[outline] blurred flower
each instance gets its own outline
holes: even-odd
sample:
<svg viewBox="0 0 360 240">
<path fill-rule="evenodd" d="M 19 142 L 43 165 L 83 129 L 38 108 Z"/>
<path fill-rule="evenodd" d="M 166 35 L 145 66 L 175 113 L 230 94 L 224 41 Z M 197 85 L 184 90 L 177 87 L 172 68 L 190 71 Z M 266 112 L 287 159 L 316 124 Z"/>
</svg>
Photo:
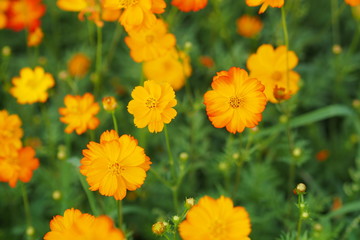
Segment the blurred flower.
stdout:
<svg viewBox="0 0 360 240">
<path fill-rule="evenodd" d="M 169 123 L 177 114 L 176 110 L 173 107 L 177 104 L 177 100 L 175 98 L 175 93 L 170 84 L 166 83 L 160 84 L 152 80 L 149 80 L 144 82 L 144 87 L 140 86 L 135 87 L 131 94 L 133 100 L 130 101 L 127 107 L 129 113 L 134 115 L 134 120 L 135 126 L 139 128 L 143 128 L 147 126 L 150 132 L 161 132 L 163 129 L 165 123 Z"/>
<path fill-rule="evenodd" d="M 277 85 L 276 84 L 273 91 L 274 97 L 278 102 L 284 101 L 282 100 L 287 100 L 291 98 L 291 96 L 289 92 L 286 92 L 285 88 L 281 87 L 277 87 L 279 86 Z"/>
<path fill-rule="evenodd" d="M 102 100 L 103 107 L 106 111 L 110 111 L 110 112 L 115 110 L 117 106 L 117 102 L 115 98 L 111 96 L 112 97 L 104 97 Z"/>
<path fill-rule="evenodd" d="M 25 182 L 29 182 L 32 177 L 33 171 L 39 167 L 39 160 L 35 156 L 35 152 L 33 148 L 29 147 L 25 147 L 17 149 L 12 146 L 0 146 L 0 182 L 8 182 L 11 187 L 14 188 L 18 180 Z"/>
<path fill-rule="evenodd" d="M 194 11 L 198 11 L 206 7 L 208 0 L 172 0 L 171 4 L 176 7 L 181 11 L 186 12 Z"/>
<path fill-rule="evenodd" d="M 44 36 L 44 34 L 41 28 L 39 27 L 34 30 L 35 31 L 29 32 L 27 39 L 27 46 L 37 46 L 41 43 Z"/>
<path fill-rule="evenodd" d="M 342 201 L 343 200 L 339 197 L 334 197 L 333 200 L 332 206 L 331 210 L 334 211 L 339 209 L 343 206 Z"/>
<path fill-rule="evenodd" d="M 83 78 L 88 72 L 91 64 L 91 60 L 85 54 L 81 53 L 76 53 L 78 54 L 73 55 L 70 60 L 69 60 L 67 65 L 69 74 L 74 77 Z"/>
<path fill-rule="evenodd" d="M 360 0 L 345 0 L 346 3 L 351 6 L 355 6 L 360 5 Z"/>
<path fill-rule="evenodd" d="M 211 57 L 207 56 L 200 56 L 200 60 L 199 58 L 201 64 L 206 67 L 208 68 L 212 68 L 215 65 L 213 59 Z"/>
<path fill-rule="evenodd" d="M 280 8 L 284 5 L 284 0 L 246 0 L 246 4 L 251 7 L 256 6 L 262 5 L 258 13 L 260 14 L 264 12 L 265 12 L 268 7 L 268 6 Z"/>
<path fill-rule="evenodd" d="M 160 14 L 165 12 L 166 4 L 167 3 L 163 0 L 151 0 L 152 4 L 152 6 L 151 10 L 153 13 Z"/>
<path fill-rule="evenodd" d="M 251 225 L 249 215 L 244 207 L 234 207 L 231 199 L 222 196 L 218 199 L 214 199 L 208 196 L 204 196 L 199 200 L 198 204 L 194 205 L 187 213 L 186 218 L 179 226 L 179 231 L 180 235 L 183 240 L 212 239 L 241 240 L 249 240 L 249 235 L 251 231 Z"/>
<path fill-rule="evenodd" d="M 255 16 L 245 15 L 242 16 L 236 20 L 237 30 L 237 31 L 240 35 L 244 37 L 251 38 L 255 36 L 262 30 L 263 26 L 261 19 Z"/>
<path fill-rule="evenodd" d="M 283 89 L 281 93 L 285 96 L 288 95 L 292 95 L 296 93 L 299 89 L 298 83 L 300 79 L 300 75 L 296 72 L 291 70 L 298 64 L 298 59 L 294 51 L 287 51 L 286 46 L 280 46 L 275 49 L 271 45 L 267 44 L 263 44 L 258 48 L 256 53 L 250 56 L 247 61 L 247 66 L 250 72 L 250 76 L 258 79 L 261 83 L 265 85 L 265 94 L 270 102 L 277 103 L 278 101 L 274 95 L 275 88 L 279 89 Z M 287 62 L 287 57 L 288 59 L 288 65 Z"/>
<path fill-rule="evenodd" d="M 317 160 L 322 162 L 323 161 L 327 160 L 329 156 L 329 150 L 325 149 L 324 149 L 320 151 L 316 154 L 316 158 Z"/>
<path fill-rule="evenodd" d="M 133 191 L 141 187 L 146 177 L 146 171 L 150 169 L 150 159 L 144 154 L 144 149 L 138 146 L 138 141 L 129 135 L 122 135 L 120 138 L 115 130 L 105 131 L 100 137 L 100 143 L 90 142 L 87 146 L 88 149 L 83 150 L 84 157 L 81 161 L 80 172 L 87 177 L 86 179 L 90 186 L 90 190 L 93 191 L 99 190 L 100 194 L 107 196 L 113 196 L 117 200 L 122 200 L 126 195 L 127 190 Z"/>
<path fill-rule="evenodd" d="M 4 46 L 2 49 L 2 55 L 5 57 L 7 57 L 11 55 L 11 48 L 8 46 Z"/>
<path fill-rule="evenodd" d="M 104 0 L 104 4 L 105 8 L 116 9 L 124 9 L 120 17 L 120 23 L 125 27 L 126 31 L 139 31 L 148 28 L 152 27 L 153 24 L 155 24 L 156 18 L 153 11 L 157 13 L 163 12 L 166 5 L 164 0 Z"/>
<path fill-rule="evenodd" d="M 21 121 L 18 115 L 14 114 L 10 115 L 9 114 L 6 110 L 1 110 L 0 113 L 0 146 L 10 145 L 17 149 L 21 147 L 22 146 L 21 139 L 23 135 L 23 131 L 21 127 L 22 122 Z"/>
<path fill-rule="evenodd" d="M 112 219 L 104 215 L 97 217 L 95 217 L 89 214 L 83 214 L 80 210 L 71 208 L 64 211 L 64 216 L 56 215 L 50 222 L 50 231 L 44 236 L 44 240 L 100 240 L 104 239 L 111 240 L 124 240 L 125 237 L 121 230 L 115 228 Z"/>
<path fill-rule="evenodd" d="M 174 35 L 168 32 L 166 23 L 162 19 L 157 19 L 155 24 L 149 29 L 144 30 L 140 31 L 133 31 L 129 32 L 129 36 L 125 37 L 125 42 L 130 49 L 130 54 L 133 60 L 137 62 L 149 61 L 163 56 L 176 46 L 176 39 Z"/>
<path fill-rule="evenodd" d="M 99 104 L 96 102 L 94 102 L 94 97 L 91 93 L 86 93 L 82 96 L 76 95 L 77 96 L 66 95 L 64 99 L 65 108 L 59 108 L 59 113 L 64 116 L 60 117 L 60 121 L 69 125 L 65 129 L 65 133 L 71 133 L 75 130 L 78 135 L 82 134 L 88 129 L 94 130 L 100 123 L 99 119 L 94 116 L 99 112 L 100 108 Z"/>
<path fill-rule="evenodd" d="M 78 17 L 83 22 L 85 14 L 88 19 L 92 21 L 99 27 L 103 26 L 102 20 L 107 21 L 117 21 L 120 16 L 120 11 L 112 9 L 105 9 L 103 4 L 99 4 L 98 0 L 57 0 L 57 6 L 64 11 L 79 12 Z M 99 1 L 102 3 L 103 1 Z"/>
<path fill-rule="evenodd" d="M 144 62 L 143 67 L 144 74 L 148 80 L 149 79 L 154 80 L 159 83 L 164 82 L 168 82 L 175 91 L 179 90 L 184 86 L 186 79 L 190 76 L 191 72 L 190 57 L 184 52 L 179 52 L 174 49 L 164 56 L 151 61 Z"/>
<path fill-rule="evenodd" d="M 9 0 L 1 0 L 0 3 L 0 29 L 2 29 L 6 27 L 7 19 L 6 12 L 8 8 L 9 4 Z"/>
<path fill-rule="evenodd" d="M 339 54 L 342 52 L 342 48 L 341 45 L 337 44 L 336 44 L 332 46 L 332 52 L 335 54 Z"/>
<path fill-rule="evenodd" d="M 45 5 L 42 4 L 42 0 L 13 0 L 8 2 L 10 3 L 6 12 L 7 16 L 7 21 L 6 28 L 11 29 L 15 31 L 19 31 L 23 29 L 26 29 L 32 32 L 41 25 L 40 19 L 45 13 Z"/>
<path fill-rule="evenodd" d="M 55 85 L 55 81 L 50 73 L 45 73 L 44 69 L 38 66 L 33 70 L 28 67 L 22 68 L 20 71 L 20 77 L 15 77 L 11 80 L 14 86 L 10 89 L 10 93 L 16 98 L 19 104 L 31 104 L 37 102 L 46 102 L 48 98 L 47 90 Z"/>
<path fill-rule="evenodd" d="M 163 223 L 165 222 L 156 222 L 156 223 L 152 225 L 152 232 L 156 235 L 162 235 L 166 230 L 166 224 Z"/>
<path fill-rule="evenodd" d="M 227 131 L 234 133 L 244 131 L 244 127 L 253 128 L 262 120 L 262 113 L 265 108 L 266 102 L 266 97 L 264 93 L 264 87 L 257 79 L 249 78 L 248 73 L 243 69 L 233 67 L 226 71 L 218 72 L 216 76 L 213 77 L 213 81 L 211 85 L 213 90 L 207 91 L 204 96 L 204 102 L 207 114 L 214 127 L 219 128 L 226 127 Z"/>
</svg>

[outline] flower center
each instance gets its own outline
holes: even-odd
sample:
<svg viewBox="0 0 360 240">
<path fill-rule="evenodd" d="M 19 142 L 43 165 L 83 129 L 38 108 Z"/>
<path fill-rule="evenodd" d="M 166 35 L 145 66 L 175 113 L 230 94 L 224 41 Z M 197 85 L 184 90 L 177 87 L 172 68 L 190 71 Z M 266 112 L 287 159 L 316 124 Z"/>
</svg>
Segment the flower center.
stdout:
<svg viewBox="0 0 360 240">
<path fill-rule="evenodd" d="M 223 221 L 215 220 L 211 226 L 210 225 L 210 230 L 209 228 L 212 238 L 213 239 L 224 239 L 224 238 L 226 235 L 226 227 Z"/>
<path fill-rule="evenodd" d="M 108 166 L 108 170 L 114 175 L 121 175 L 121 173 L 126 169 L 120 165 L 120 164 L 116 162 L 114 163 L 110 163 Z"/>
<path fill-rule="evenodd" d="M 138 0 L 119 0 L 120 9 L 121 8 L 125 8 L 125 9 L 134 5 L 138 3 Z"/>
<path fill-rule="evenodd" d="M 158 104 L 156 99 L 151 97 L 147 99 L 145 104 L 148 108 L 152 109 L 157 107 L 157 103 Z"/>
<path fill-rule="evenodd" d="M 154 40 L 154 36 L 152 35 L 147 35 L 146 38 L 145 37 L 147 43 L 152 43 Z"/>
<path fill-rule="evenodd" d="M 282 78 L 282 73 L 280 71 L 276 71 L 274 72 L 273 72 L 272 76 L 271 76 L 274 81 L 280 81 Z"/>
<path fill-rule="evenodd" d="M 231 97 L 229 101 L 230 106 L 233 108 L 238 108 L 244 104 L 244 102 L 243 98 L 239 98 L 235 96 L 236 97 Z"/>
</svg>

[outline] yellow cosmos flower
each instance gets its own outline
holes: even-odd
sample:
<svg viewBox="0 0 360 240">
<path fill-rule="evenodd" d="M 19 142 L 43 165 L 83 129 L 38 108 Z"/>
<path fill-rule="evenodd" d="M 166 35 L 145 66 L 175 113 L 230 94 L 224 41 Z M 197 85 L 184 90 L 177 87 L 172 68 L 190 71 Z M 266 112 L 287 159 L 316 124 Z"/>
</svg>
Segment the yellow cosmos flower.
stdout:
<svg viewBox="0 0 360 240">
<path fill-rule="evenodd" d="M 68 209 L 64 212 L 64 216 L 56 215 L 50 222 L 50 231 L 44 236 L 44 240 L 100 240 L 104 239 L 111 240 L 123 240 L 125 239 L 124 235 L 121 230 L 115 228 L 112 219 L 104 215 L 103 216 L 95 217 L 89 214 L 83 214 L 80 210 L 71 208 L 73 209 Z"/>
<path fill-rule="evenodd" d="M 207 196 L 205 196 L 200 199 L 198 203 L 191 208 L 187 214 L 186 219 L 179 226 L 179 231 L 180 235 L 183 240 L 225 240 L 250 240 L 249 235 L 251 231 L 251 227 L 249 215 L 244 207 L 234 207 L 231 199 L 222 196 L 217 200 Z"/>
<path fill-rule="evenodd" d="M 250 76 L 258 79 L 261 83 L 265 85 L 265 94 L 269 101 L 275 103 L 279 102 L 275 95 L 277 95 L 279 90 L 281 90 L 282 94 L 286 96 L 287 95 L 289 96 L 295 94 L 299 89 L 298 84 L 300 79 L 300 75 L 296 72 L 291 70 L 298 64 L 298 59 L 296 55 L 293 51 L 287 51 L 286 46 L 280 46 L 275 49 L 271 45 L 267 44 L 262 44 L 258 49 L 256 53 L 251 55 L 247 61 L 247 66 L 250 72 Z M 288 65 L 287 63 L 287 59 L 286 54 L 288 54 Z"/>
<path fill-rule="evenodd" d="M 262 119 L 262 112 L 264 111 L 267 100 L 264 92 L 264 87 L 256 78 L 249 78 L 248 73 L 243 69 L 233 67 L 226 71 L 217 72 L 217 76 L 214 77 L 211 85 L 213 89 L 205 93 L 204 98 L 204 102 L 207 114 L 214 127 L 219 128 L 226 127 L 226 130 L 234 134 L 237 132 L 242 132 L 246 127 L 251 128 L 255 127 Z"/>
<path fill-rule="evenodd" d="M 59 112 L 62 116 L 59 121 L 69 125 L 65 129 L 65 133 L 72 133 L 74 130 L 79 135 L 83 133 L 88 129 L 94 130 L 100 123 L 99 119 L 94 116 L 99 112 L 100 108 L 99 104 L 94 101 L 94 97 L 91 93 L 87 93 L 82 96 L 78 96 L 66 95 L 64 99 L 65 108 L 60 108 Z"/>
<path fill-rule="evenodd" d="M 135 87 L 131 94 L 133 100 L 130 101 L 127 107 L 129 113 L 134 115 L 134 124 L 139 128 L 143 128 L 147 126 L 150 132 L 161 132 L 164 127 L 164 123 L 170 123 L 171 120 L 174 119 L 177 114 L 176 110 L 172 108 L 177 104 L 177 100 L 175 98 L 175 93 L 170 84 L 166 83 L 160 84 L 152 80 L 149 80 L 144 82 L 144 87 L 140 86 Z"/>
<path fill-rule="evenodd" d="M 162 19 L 157 19 L 155 24 L 149 29 L 144 30 L 140 31 L 133 31 L 129 32 L 129 36 L 125 37 L 125 42 L 130 49 L 130 54 L 133 60 L 137 62 L 149 61 L 158 58 L 167 54 L 170 50 L 174 48 L 176 43 L 176 39 L 174 35 L 169 33 L 168 32 L 166 23 Z"/>
<path fill-rule="evenodd" d="M 260 14 L 264 12 L 265 12 L 268 7 L 268 6 L 280 8 L 284 5 L 284 0 L 246 0 L 246 4 L 249 6 L 257 6 L 261 5 L 261 7 L 258 13 Z"/>
<path fill-rule="evenodd" d="M 81 161 L 80 172 L 87 177 L 86 179 L 90 186 L 90 190 L 94 191 L 99 190 L 100 194 L 107 196 L 113 196 L 117 200 L 122 200 L 126 195 L 127 190 L 133 191 L 141 187 L 145 180 L 146 176 L 146 171 L 149 170 L 151 162 L 149 158 L 144 154 L 144 149 L 139 146 L 137 140 L 128 135 L 122 135 L 120 138 L 115 130 L 105 131 L 100 138 L 100 143 L 90 142 L 87 146 L 88 149 L 83 150 L 84 157 Z"/>
<path fill-rule="evenodd" d="M 168 82 L 175 91 L 179 90 L 184 86 L 186 79 L 190 76 L 192 69 L 191 70 L 190 60 L 189 56 L 184 52 L 178 52 L 174 49 L 164 56 L 151 61 L 144 62 L 143 66 L 143 70 L 145 75 L 147 79 L 152 79 L 159 83 L 164 82 Z"/>
<path fill-rule="evenodd" d="M 16 148 L 17 149 L 21 147 L 22 146 L 21 139 L 23 135 L 23 131 L 21 127 L 22 122 L 21 121 L 18 115 L 14 114 L 10 115 L 9 114 L 6 110 L 1 110 L 0 113 L 0 146 L 10 145 Z"/>
<path fill-rule="evenodd" d="M 20 77 L 15 77 L 11 80 L 14 86 L 10 89 L 10 93 L 16 98 L 18 103 L 23 104 L 31 104 L 37 102 L 46 102 L 48 95 L 47 90 L 55 85 L 55 82 L 51 74 L 45 72 L 42 67 L 37 67 L 33 70 L 27 67 L 20 70 Z"/>
</svg>

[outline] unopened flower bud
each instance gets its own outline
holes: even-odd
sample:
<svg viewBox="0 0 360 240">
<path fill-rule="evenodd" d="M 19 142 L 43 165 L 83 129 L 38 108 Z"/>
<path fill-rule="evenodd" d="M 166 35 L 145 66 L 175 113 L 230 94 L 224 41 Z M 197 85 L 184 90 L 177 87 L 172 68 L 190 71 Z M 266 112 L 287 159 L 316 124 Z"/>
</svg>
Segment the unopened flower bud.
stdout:
<svg viewBox="0 0 360 240">
<path fill-rule="evenodd" d="M 61 80 L 66 80 L 68 77 L 69 76 L 67 71 L 63 70 L 58 73 L 58 78 Z"/>
<path fill-rule="evenodd" d="M 297 148 L 294 148 L 292 153 L 294 157 L 300 157 L 302 153 L 302 152 L 301 148 L 295 147 Z"/>
<path fill-rule="evenodd" d="M 288 121 L 288 117 L 285 115 L 281 115 L 279 119 L 280 122 L 282 123 L 286 123 Z"/>
<path fill-rule="evenodd" d="M 26 235 L 29 236 L 33 236 L 35 232 L 35 231 L 34 227 L 30 226 L 28 227 L 27 227 L 26 231 Z"/>
<path fill-rule="evenodd" d="M 338 55 L 339 54 L 342 52 L 342 47 L 340 45 L 336 44 L 334 46 L 333 44 L 332 51 L 333 53 Z"/>
<path fill-rule="evenodd" d="M 225 162 L 220 162 L 218 166 L 221 171 L 226 171 L 228 168 L 228 164 Z"/>
<path fill-rule="evenodd" d="M 8 46 L 4 46 L 2 49 L 2 55 L 5 57 L 7 57 L 11 55 L 11 48 Z"/>
<path fill-rule="evenodd" d="M 152 225 L 152 232 L 157 235 L 160 235 L 164 233 L 166 229 L 166 224 L 163 222 L 156 222 L 156 223 Z"/>
<path fill-rule="evenodd" d="M 109 97 L 104 97 L 102 100 L 103 108 L 107 111 L 111 112 L 115 110 L 117 106 L 117 102 L 115 98 L 111 96 Z"/>
<path fill-rule="evenodd" d="M 296 188 L 296 191 L 299 193 L 305 193 L 306 189 L 306 185 L 303 183 L 299 183 Z"/>
<path fill-rule="evenodd" d="M 301 216 L 303 219 L 307 219 L 309 217 L 309 213 L 305 211 L 305 212 L 302 213 Z"/>
<path fill-rule="evenodd" d="M 63 145 L 59 145 L 58 148 L 57 158 L 60 160 L 62 160 L 66 159 L 66 147 Z"/>
<path fill-rule="evenodd" d="M 240 153 L 233 153 L 232 156 L 233 159 L 236 160 L 238 159 L 240 155 L 238 154 Z"/>
<path fill-rule="evenodd" d="M 179 216 L 175 215 L 175 217 L 174 215 L 172 219 L 174 223 L 176 223 L 180 220 Z"/>
<path fill-rule="evenodd" d="M 185 202 L 185 204 L 186 208 L 190 209 L 193 205 L 194 207 L 195 202 L 194 198 L 187 198 Z"/>
<path fill-rule="evenodd" d="M 182 154 L 181 152 L 179 156 L 180 160 L 185 161 L 187 160 L 189 156 L 188 153 L 184 152 L 182 152 Z"/>
<path fill-rule="evenodd" d="M 52 194 L 52 198 L 55 200 L 57 200 L 61 199 L 61 192 L 59 190 L 55 190 Z"/>
<path fill-rule="evenodd" d="M 323 228 L 321 224 L 320 223 L 316 223 L 316 225 L 315 223 L 313 227 L 314 229 L 314 230 L 318 232 L 322 231 Z"/>
</svg>

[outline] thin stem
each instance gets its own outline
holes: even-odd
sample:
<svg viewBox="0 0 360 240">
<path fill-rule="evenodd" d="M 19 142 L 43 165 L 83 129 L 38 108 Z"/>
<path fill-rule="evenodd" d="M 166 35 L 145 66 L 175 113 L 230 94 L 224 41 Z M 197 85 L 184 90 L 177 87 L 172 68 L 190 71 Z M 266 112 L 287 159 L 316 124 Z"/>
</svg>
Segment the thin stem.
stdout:
<svg viewBox="0 0 360 240">
<path fill-rule="evenodd" d="M 122 229 L 123 220 L 122 207 L 122 200 L 117 200 L 117 207 L 118 219 L 119 229 Z"/>
<path fill-rule="evenodd" d="M 239 133 L 239 149 L 238 154 L 239 152 L 239 158 L 237 162 L 236 163 L 237 167 L 236 170 L 235 181 L 234 188 L 232 192 L 232 196 L 234 197 L 237 191 L 238 187 L 240 183 L 241 170 L 243 165 L 243 163 L 245 159 L 243 158 L 243 154 L 248 154 L 244 152 L 242 152 L 242 135 L 243 134 Z"/>
<path fill-rule="evenodd" d="M 290 86 L 289 69 L 289 58 L 288 54 L 289 48 L 289 42 L 287 26 L 286 19 L 286 15 L 284 5 L 281 9 L 282 29 L 283 27 L 284 40 L 286 48 L 286 76 L 287 88 L 288 92 L 290 90 Z"/>
<path fill-rule="evenodd" d="M 91 210 L 95 216 L 99 215 L 99 212 L 96 206 L 95 199 L 93 192 L 92 192 L 88 189 L 84 178 L 80 173 L 78 170 L 77 173 L 79 177 L 80 182 L 85 192 L 89 202 Z"/>
<path fill-rule="evenodd" d="M 179 186 L 177 185 L 172 188 L 173 202 L 176 213 L 177 213 L 179 208 L 178 207 L 178 190 Z"/>
<path fill-rule="evenodd" d="M 169 137 L 166 125 L 165 124 L 164 129 L 165 136 L 167 149 L 168 154 L 169 162 L 171 166 L 172 170 L 172 173 L 175 180 L 177 176 L 176 172 L 176 168 L 174 160 L 171 149 L 170 144 Z"/>
<path fill-rule="evenodd" d="M 33 227 L 32 226 L 32 221 L 31 214 L 30 210 L 28 197 L 25 185 L 25 183 L 21 183 L 21 187 L 23 200 L 25 213 L 26 218 L 27 228 Z M 32 237 L 28 235 L 27 236 L 28 239 L 32 239 Z"/>
<path fill-rule="evenodd" d="M 170 189 L 172 189 L 172 188 L 171 184 L 162 177 L 157 171 L 152 168 L 151 167 L 149 171 L 159 180 L 166 186 Z"/>
<path fill-rule="evenodd" d="M 118 126 L 116 117 L 115 112 L 115 111 L 114 109 L 111 113 L 114 126 L 115 131 L 118 133 Z"/>
<path fill-rule="evenodd" d="M 111 43 L 109 49 L 108 47 L 106 62 L 105 61 L 104 71 L 107 71 L 116 51 L 116 48 L 121 37 L 123 27 L 118 23 L 116 23 L 116 27 Z"/>
<path fill-rule="evenodd" d="M 102 73 L 101 69 L 102 65 L 102 29 L 101 27 L 97 27 L 97 42 L 96 61 L 96 70 L 95 89 L 95 95 L 99 94 L 100 90 L 101 83 L 102 77 Z"/>
</svg>

